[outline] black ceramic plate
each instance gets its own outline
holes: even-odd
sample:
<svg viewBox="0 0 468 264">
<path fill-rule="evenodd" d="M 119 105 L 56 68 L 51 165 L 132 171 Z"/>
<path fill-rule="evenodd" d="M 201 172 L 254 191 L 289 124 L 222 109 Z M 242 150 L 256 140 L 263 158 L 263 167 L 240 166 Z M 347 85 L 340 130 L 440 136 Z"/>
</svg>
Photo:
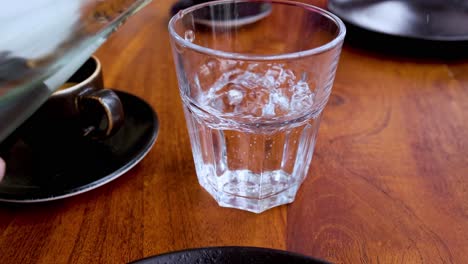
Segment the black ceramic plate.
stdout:
<svg viewBox="0 0 468 264">
<path fill-rule="evenodd" d="M 451 53 L 455 55 L 468 49 L 468 1 L 464 0 L 328 0 L 328 9 L 340 17 L 348 27 L 348 38 L 353 42 L 359 42 L 368 48 L 377 49 L 388 47 L 394 51 L 400 49 L 409 53 L 422 51 L 426 54 L 437 53 Z M 384 47 L 376 47 L 378 45 Z"/>
<path fill-rule="evenodd" d="M 196 263 L 211 264 L 322 264 L 327 262 L 290 252 L 265 248 L 245 247 L 214 247 L 208 248 L 192 249 L 164 254 L 139 260 L 131 263 L 140 264 L 192 264 Z"/>
<path fill-rule="evenodd" d="M 20 137 L 16 139 L 12 146 L 1 154 L 7 164 L 7 172 L 3 180 L 0 184 L 0 201 L 28 203 L 55 200 L 79 194 L 101 186 L 117 178 L 135 166 L 149 151 L 155 142 L 159 126 L 157 116 L 152 107 L 138 97 L 123 92 L 115 91 L 121 100 L 126 115 L 124 124 L 116 134 L 102 141 L 98 141 L 87 139 L 77 139 L 57 146 L 51 144 L 48 148 L 34 149 L 25 143 Z"/>
<path fill-rule="evenodd" d="M 347 22 L 365 29 L 387 34 L 405 37 L 421 39 L 443 41 L 468 41 L 468 1 L 464 0 L 330 0 L 328 4 L 330 10 Z"/>
</svg>

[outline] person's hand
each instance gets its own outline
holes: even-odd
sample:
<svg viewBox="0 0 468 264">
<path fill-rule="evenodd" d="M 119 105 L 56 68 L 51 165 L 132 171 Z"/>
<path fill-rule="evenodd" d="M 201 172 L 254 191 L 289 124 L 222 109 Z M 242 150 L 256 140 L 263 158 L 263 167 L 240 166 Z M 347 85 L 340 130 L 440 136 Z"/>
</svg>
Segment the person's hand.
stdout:
<svg viewBox="0 0 468 264">
<path fill-rule="evenodd" d="M 6 167 L 5 163 L 1 157 L 0 159 L 0 181 L 2 180 L 5 173 L 5 167 Z"/>
</svg>

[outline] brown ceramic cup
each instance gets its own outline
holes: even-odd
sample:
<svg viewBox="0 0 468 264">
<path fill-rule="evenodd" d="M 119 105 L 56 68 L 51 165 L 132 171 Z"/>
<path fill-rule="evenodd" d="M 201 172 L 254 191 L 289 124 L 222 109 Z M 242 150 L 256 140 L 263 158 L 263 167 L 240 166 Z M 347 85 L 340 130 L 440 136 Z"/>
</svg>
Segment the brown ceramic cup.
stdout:
<svg viewBox="0 0 468 264">
<path fill-rule="evenodd" d="M 58 142 L 61 139 L 69 139 L 73 137 L 86 137 L 94 139 L 103 139 L 112 135 L 119 129 L 123 122 L 124 118 L 124 113 L 121 101 L 115 92 L 109 89 L 104 89 L 101 65 L 97 57 L 92 56 L 78 69 L 68 81 L 54 92 L 50 97 L 26 123 L 24 127 L 28 138 L 33 138 L 36 143 L 38 139 L 51 138 Z"/>
</svg>

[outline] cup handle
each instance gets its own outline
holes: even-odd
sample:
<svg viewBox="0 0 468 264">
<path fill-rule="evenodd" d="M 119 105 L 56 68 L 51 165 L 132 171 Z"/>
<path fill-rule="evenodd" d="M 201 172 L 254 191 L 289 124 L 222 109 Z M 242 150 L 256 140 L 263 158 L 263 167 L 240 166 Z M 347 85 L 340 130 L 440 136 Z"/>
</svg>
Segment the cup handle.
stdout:
<svg viewBox="0 0 468 264">
<path fill-rule="evenodd" d="M 90 136 L 94 138 L 104 138 L 113 135 L 122 126 L 124 119 L 124 113 L 122 104 L 116 93 L 108 89 L 100 89 L 102 90 L 92 91 L 80 96 L 78 99 L 78 109 L 79 109 L 84 121 L 83 125 L 84 129 L 83 134 L 85 136 Z"/>
</svg>

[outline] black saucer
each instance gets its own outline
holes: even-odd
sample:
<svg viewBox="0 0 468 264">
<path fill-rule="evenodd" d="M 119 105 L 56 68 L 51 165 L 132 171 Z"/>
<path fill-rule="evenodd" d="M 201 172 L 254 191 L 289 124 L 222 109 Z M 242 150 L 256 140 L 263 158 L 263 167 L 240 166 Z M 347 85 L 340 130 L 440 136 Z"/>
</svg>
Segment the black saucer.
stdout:
<svg viewBox="0 0 468 264">
<path fill-rule="evenodd" d="M 257 2 L 253 1 L 251 2 L 242 2 L 227 4 L 214 5 L 209 8 L 204 8 L 194 11 L 193 15 L 197 24 L 209 27 L 210 28 L 222 28 L 239 27 L 252 24 L 268 16 L 272 10 L 271 4 L 266 2 Z M 172 6 L 170 13 L 171 15 L 175 15 L 179 11 L 201 3 L 210 2 L 210 0 L 180 0 Z"/>
<path fill-rule="evenodd" d="M 1 154 L 7 165 L 7 171 L 4 179 L 0 184 L 0 201 L 24 203 L 40 202 L 61 199 L 91 190 L 107 183 L 117 178 L 135 166 L 149 151 L 156 140 L 159 127 L 158 118 L 151 106 L 141 99 L 125 92 L 116 91 L 123 105 L 126 117 L 123 125 L 116 134 L 104 140 L 99 141 L 83 138 L 71 140 L 64 147 L 63 144 L 51 145 L 47 148 L 34 149 L 25 143 L 20 137 L 15 139 L 11 146 Z"/>
<path fill-rule="evenodd" d="M 233 27 L 239 27 L 252 24 L 270 15 L 272 8 L 270 3 L 257 2 L 251 1 L 253 2 L 243 2 L 220 5 L 214 5 L 210 8 L 205 8 L 194 11 L 195 22 L 201 25 L 206 26 L 209 28 L 216 28 L 225 29 Z"/>
<path fill-rule="evenodd" d="M 131 263 L 138 264 L 190 264 L 194 263 L 215 264 L 242 264 L 246 263 L 265 264 L 324 264 L 329 262 L 327 262 L 287 251 L 265 248 L 230 246 L 228 247 L 215 247 L 192 249 L 168 253 L 139 260 Z"/>
</svg>

